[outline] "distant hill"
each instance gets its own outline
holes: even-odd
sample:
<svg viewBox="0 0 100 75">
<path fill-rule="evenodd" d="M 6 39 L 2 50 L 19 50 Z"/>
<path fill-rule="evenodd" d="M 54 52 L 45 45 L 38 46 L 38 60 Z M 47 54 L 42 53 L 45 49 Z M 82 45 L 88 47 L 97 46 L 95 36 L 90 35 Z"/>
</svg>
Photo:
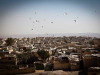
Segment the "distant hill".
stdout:
<svg viewBox="0 0 100 75">
<path fill-rule="evenodd" d="M 21 34 L 23 35 L 19 34 L 7 35 L 0 35 L 0 38 L 9 38 L 7 37 L 17 38 L 30 37 L 30 38 L 35 37 L 40 37 L 38 36 L 43 37 L 53 37 L 53 34 L 49 34 L 49 32 L 47 36 L 47 34 Z M 67 36 L 67 37 L 70 36 L 84 36 L 95 37 L 100 38 L 100 33 L 56 33 L 55 32 L 54 37 L 58 37 Z"/>
</svg>

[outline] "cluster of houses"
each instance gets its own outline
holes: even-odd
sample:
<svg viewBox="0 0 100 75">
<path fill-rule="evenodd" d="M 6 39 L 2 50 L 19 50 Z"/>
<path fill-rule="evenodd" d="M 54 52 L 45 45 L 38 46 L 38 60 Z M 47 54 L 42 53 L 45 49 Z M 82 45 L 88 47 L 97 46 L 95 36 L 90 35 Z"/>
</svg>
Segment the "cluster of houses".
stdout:
<svg viewBox="0 0 100 75">
<path fill-rule="evenodd" d="M 25 49 L 30 49 L 32 53 L 33 52 L 37 52 L 38 50 L 42 50 L 42 49 L 46 51 L 49 51 L 50 56 L 51 55 L 48 62 L 46 63 L 52 63 L 53 65 L 53 69 L 56 70 L 71 70 L 71 71 L 84 69 L 88 69 L 88 75 L 97 74 L 95 75 L 100 74 L 100 50 L 95 49 L 95 48 L 97 45 L 90 42 L 97 39 L 96 37 L 86 37 L 78 36 L 80 37 L 72 36 L 68 37 L 62 36 L 64 37 L 44 37 L 28 38 L 13 38 L 15 42 L 14 43 L 12 46 L 8 46 L 4 45 L 6 44 L 6 39 L 1 38 L 0 41 L 0 69 L 4 68 L 4 66 L 10 64 L 17 65 L 17 59 L 16 54 L 21 54 L 23 53 Z M 99 69 L 97 70 L 94 69 Z"/>
</svg>

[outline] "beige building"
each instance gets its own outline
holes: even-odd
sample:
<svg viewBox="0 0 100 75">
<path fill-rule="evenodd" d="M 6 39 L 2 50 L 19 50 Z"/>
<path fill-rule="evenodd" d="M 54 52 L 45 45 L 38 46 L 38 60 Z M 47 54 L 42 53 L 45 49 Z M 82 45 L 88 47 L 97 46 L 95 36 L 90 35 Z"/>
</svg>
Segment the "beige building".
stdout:
<svg viewBox="0 0 100 75">
<path fill-rule="evenodd" d="M 100 75 L 100 67 L 90 67 L 88 70 L 88 75 Z"/>
<path fill-rule="evenodd" d="M 70 63 L 70 70 L 73 71 L 79 70 L 80 68 L 79 69 L 80 65 L 77 63 Z"/>
<path fill-rule="evenodd" d="M 83 59 L 83 64 L 85 69 L 89 67 L 96 67 L 97 65 L 97 57 L 89 54 L 87 54 L 82 57 Z"/>
<path fill-rule="evenodd" d="M 53 63 L 54 65 L 54 69 L 59 70 L 69 70 L 70 66 L 69 65 L 68 59 L 66 58 L 61 58 L 63 59 L 57 58 L 55 58 Z"/>
<path fill-rule="evenodd" d="M 5 54 L 0 60 L 0 68 L 5 68 L 6 66 L 13 65 L 17 65 L 17 60 L 16 55 L 10 55 L 12 54 L 9 55 Z"/>
</svg>

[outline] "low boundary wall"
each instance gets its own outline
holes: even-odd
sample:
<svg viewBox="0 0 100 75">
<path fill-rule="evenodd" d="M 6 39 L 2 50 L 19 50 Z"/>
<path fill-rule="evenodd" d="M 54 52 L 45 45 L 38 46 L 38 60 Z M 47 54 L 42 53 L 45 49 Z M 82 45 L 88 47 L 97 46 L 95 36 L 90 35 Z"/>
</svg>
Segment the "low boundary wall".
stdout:
<svg viewBox="0 0 100 75">
<path fill-rule="evenodd" d="M 1 75 L 14 74 L 20 74 L 31 73 L 35 72 L 35 67 L 31 68 L 27 68 L 23 69 L 12 69 L 0 70 L 0 75 Z"/>
</svg>

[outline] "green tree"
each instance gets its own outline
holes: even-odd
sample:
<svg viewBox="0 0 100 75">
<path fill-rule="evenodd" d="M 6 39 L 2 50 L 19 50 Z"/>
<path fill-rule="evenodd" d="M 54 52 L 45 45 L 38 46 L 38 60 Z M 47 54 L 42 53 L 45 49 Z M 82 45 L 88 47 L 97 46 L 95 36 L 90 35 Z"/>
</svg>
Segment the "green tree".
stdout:
<svg viewBox="0 0 100 75">
<path fill-rule="evenodd" d="M 17 54 L 17 57 L 19 60 L 18 64 L 33 64 L 33 62 L 38 60 L 38 55 L 37 57 L 35 53 L 24 53 L 22 54 Z"/>
<path fill-rule="evenodd" d="M 14 39 L 12 38 L 7 38 L 6 42 L 5 40 L 7 46 L 10 46 L 14 44 Z"/>
<path fill-rule="evenodd" d="M 24 53 L 25 52 L 31 52 L 31 49 L 25 49 Z"/>
<path fill-rule="evenodd" d="M 50 57 L 49 52 L 44 50 L 38 50 L 37 52 L 38 54 L 41 58 L 42 59 L 44 60 Z"/>
</svg>

